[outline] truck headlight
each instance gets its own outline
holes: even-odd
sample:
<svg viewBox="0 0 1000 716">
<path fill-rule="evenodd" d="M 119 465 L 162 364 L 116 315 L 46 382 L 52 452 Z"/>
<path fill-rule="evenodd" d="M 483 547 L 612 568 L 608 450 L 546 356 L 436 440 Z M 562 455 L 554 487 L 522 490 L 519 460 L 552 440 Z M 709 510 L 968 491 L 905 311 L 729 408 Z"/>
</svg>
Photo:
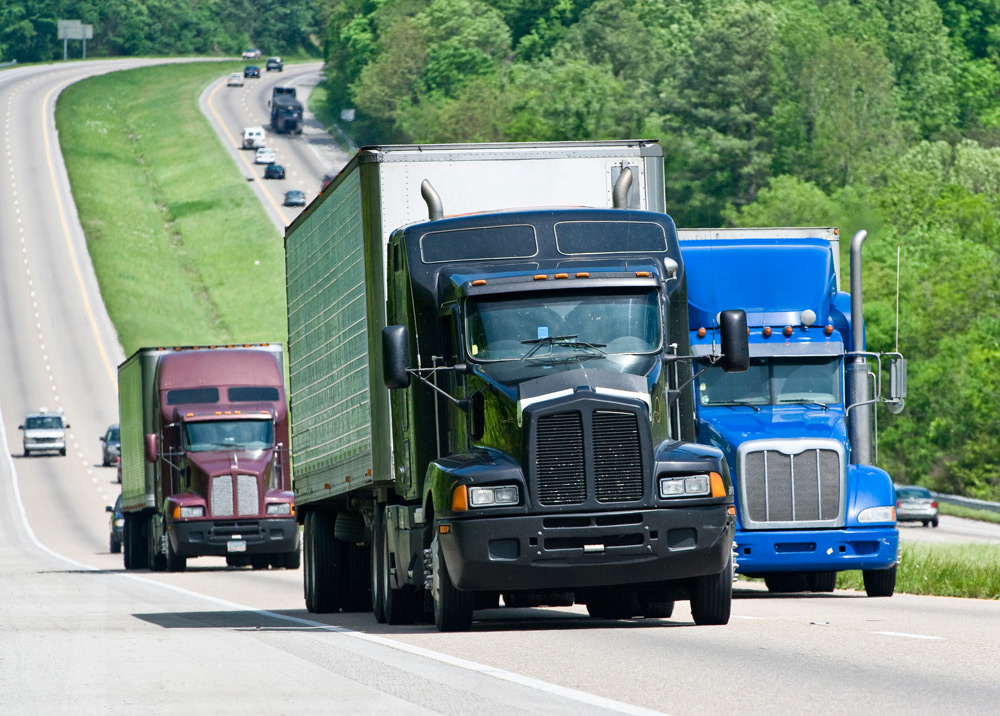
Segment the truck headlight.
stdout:
<svg viewBox="0 0 1000 716">
<path fill-rule="evenodd" d="M 196 506 L 183 506 L 175 508 L 174 515 L 175 518 L 184 519 L 199 517 L 203 517 L 205 513 L 205 507 L 200 505 Z"/>
<path fill-rule="evenodd" d="M 896 512 L 894 506 L 881 506 L 877 507 L 872 507 L 861 511 L 858 515 L 858 521 L 861 523 L 892 522 L 896 522 Z"/>
<path fill-rule="evenodd" d="M 514 505 L 518 504 L 519 499 L 517 486 L 501 486 L 499 487 L 470 487 L 468 491 L 469 493 L 470 504 L 475 507 L 498 505 Z"/>
<path fill-rule="evenodd" d="M 290 515 L 292 512 L 292 504 L 287 502 L 285 503 L 269 503 L 266 507 L 266 514 L 271 515 Z"/>
<path fill-rule="evenodd" d="M 667 498 L 685 496 L 701 496 L 709 494 L 711 488 L 709 475 L 697 475 L 699 476 L 675 477 L 669 477 L 661 478 L 659 482 L 660 498 Z"/>
</svg>

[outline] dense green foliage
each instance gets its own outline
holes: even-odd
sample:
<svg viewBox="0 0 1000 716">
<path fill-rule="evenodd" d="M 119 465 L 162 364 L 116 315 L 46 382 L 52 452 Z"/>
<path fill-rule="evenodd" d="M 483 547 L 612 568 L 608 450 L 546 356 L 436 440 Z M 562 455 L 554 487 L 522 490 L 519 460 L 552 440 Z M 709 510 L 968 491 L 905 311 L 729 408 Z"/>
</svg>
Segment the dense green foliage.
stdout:
<svg viewBox="0 0 1000 716">
<path fill-rule="evenodd" d="M 56 110 L 56 122 L 76 205 L 106 306 L 126 355 L 143 346 L 285 341 L 284 258 L 281 237 L 199 108 L 197 98 L 206 85 L 239 68 L 239 64 L 213 62 L 159 66 L 99 76 L 72 85 L 61 93 Z"/>
<path fill-rule="evenodd" d="M 331 115 L 351 107 L 357 112 L 349 131 L 359 143 L 659 138 L 666 152 L 668 209 L 680 226 L 765 225 L 837 225 L 847 240 L 860 227 L 870 232 L 865 249 L 865 310 L 870 350 L 896 349 L 896 260 L 900 261 L 898 349 L 910 359 L 908 406 L 899 417 L 880 411 L 879 461 L 898 481 L 920 483 L 945 491 L 1000 501 L 1000 143 L 1000 0 L 348 0 L 327 0 L 326 64 Z"/>
<path fill-rule="evenodd" d="M 126 55 L 238 55 L 249 46 L 259 47 L 265 54 L 290 54 L 315 51 L 314 37 L 322 24 L 315 0 L 38 0 L 0 0 L 0 61 L 15 59 L 20 62 L 59 60 L 63 59 L 64 43 L 58 37 L 58 20 L 77 20 L 93 26 L 93 38 L 87 41 L 87 58 Z M 81 41 L 69 41 L 68 57 L 79 58 L 83 52 Z"/>
</svg>

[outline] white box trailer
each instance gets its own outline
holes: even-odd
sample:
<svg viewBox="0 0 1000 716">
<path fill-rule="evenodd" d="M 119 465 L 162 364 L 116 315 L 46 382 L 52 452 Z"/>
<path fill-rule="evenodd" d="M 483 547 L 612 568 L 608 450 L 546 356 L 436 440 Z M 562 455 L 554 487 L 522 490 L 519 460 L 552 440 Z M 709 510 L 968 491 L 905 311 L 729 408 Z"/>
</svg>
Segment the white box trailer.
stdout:
<svg viewBox="0 0 1000 716">
<path fill-rule="evenodd" d="M 380 332 L 385 323 L 386 281 L 385 246 L 393 229 L 428 218 L 428 208 L 420 192 L 425 179 L 440 195 L 447 216 L 530 207 L 611 207 L 614 187 L 624 167 L 632 169 L 633 179 L 626 201 L 630 209 L 664 212 L 663 148 L 650 139 L 617 141 L 363 147 L 328 186 L 287 229 L 285 242 L 287 287 L 289 372 L 295 493 L 300 506 L 337 497 L 368 484 L 393 481 L 390 440 L 372 444 L 372 433 L 390 436 L 388 392 L 382 381 Z"/>
</svg>

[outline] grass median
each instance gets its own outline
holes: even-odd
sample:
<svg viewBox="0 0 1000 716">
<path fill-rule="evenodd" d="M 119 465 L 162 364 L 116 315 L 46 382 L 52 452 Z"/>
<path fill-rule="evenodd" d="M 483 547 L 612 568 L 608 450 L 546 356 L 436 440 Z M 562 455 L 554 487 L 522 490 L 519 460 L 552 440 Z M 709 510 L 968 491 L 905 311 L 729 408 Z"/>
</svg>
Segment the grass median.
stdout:
<svg viewBox="0 0 1000 716">
<path fill-rule="evenodd" d="M 283 243 L 256 197 L 197 105 L 199 95 L 208 84 L 242 68 L 242 63 L 209 62 L 159 66 L 111 73 L 73 84 L 61 93 L 55 113 L 61 147 L 104 302 L 127 356 L 140 346 L 286 341 Z"/>
</svg>

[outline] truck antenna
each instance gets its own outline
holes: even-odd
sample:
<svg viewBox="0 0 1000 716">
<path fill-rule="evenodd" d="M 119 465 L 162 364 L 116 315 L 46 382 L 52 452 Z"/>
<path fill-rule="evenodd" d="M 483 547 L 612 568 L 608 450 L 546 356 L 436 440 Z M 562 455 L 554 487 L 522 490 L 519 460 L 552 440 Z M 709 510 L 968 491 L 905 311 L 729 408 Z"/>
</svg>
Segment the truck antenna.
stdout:
<svg viewBox="0 0 1000 716">
<path fill-rule="evenodd" d="M 428 207 L 429 217 L 430 220 L 438 220 L 444 217 L 443 203 L 440 196 L 427 179 L 424 179 L 421 184 L 421 194 Z"/>
<path fill-rule="evenodd" d="M 895 338 L 895 344 L 894 351 L 898 353 L 899 351 L 898 341 L 899 333 L 899 297 L 900 275 L 900 242 L 897 240 L 897 260 L 896 283 L 896 315 Z"/>
</svg>

